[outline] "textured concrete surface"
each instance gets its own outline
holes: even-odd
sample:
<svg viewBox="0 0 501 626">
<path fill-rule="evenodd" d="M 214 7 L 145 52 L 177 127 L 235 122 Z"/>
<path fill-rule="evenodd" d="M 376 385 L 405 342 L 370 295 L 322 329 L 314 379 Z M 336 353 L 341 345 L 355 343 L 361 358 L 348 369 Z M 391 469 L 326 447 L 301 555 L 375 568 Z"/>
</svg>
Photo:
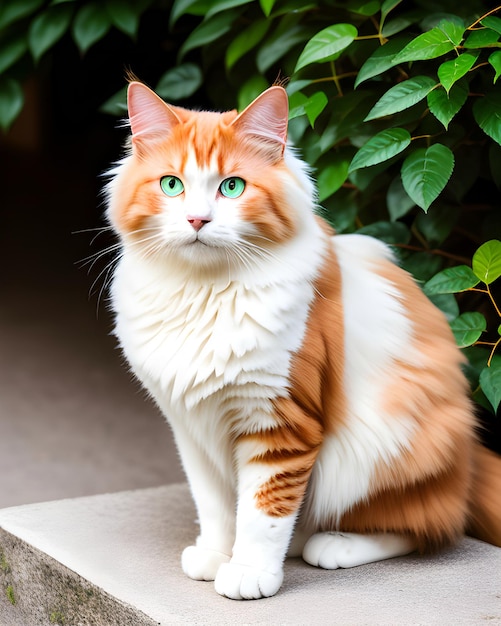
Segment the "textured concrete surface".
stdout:
<svg viewBox="0 0 501 626">
<path fill-rule="evenodd" d="M 7 626 L 43 626 L 47 624 L 74 625 L 92 624 L 94 626 L 122 626 L 126 624 L 137 626 L 155 626 L 157 623 L 136 609 L 125 604 L 59 563 L 54 559 L 18 538 L 0 529 L 0 545 L 2 564 L 0 579 L 5 592 L 0 600 L 0 624 Z"/>
<path fill-rule="evenodd" d="M 217 596 L 211 583 L 193 581 L 183 576 L 179 561 L 183 547 L 193 541 L 197 533 L 194 511 L 187 487 L 183 484 L 17 507 L 0 510 L 0 548 L 3 553 L 3 586 L 10 584 L 17 604 L 8 608 L 27 626 L 44 626 L 55 622 L 66 626 L 132 624 L 138 625 L 188 623 L 199 624 L 442 624 L 501 624 L 501 550 L 472 539 L 465 539 L 455 548 L 434 556 L 409 556 L 347 570 L 327 571 L 310 567 L 300 559 L 287 560 L 284 586 L 275 597 L 252 602 L 236 602 Z M 0 614 L 9 603 L 4 592 L 0 600 Z"/>
</svg>

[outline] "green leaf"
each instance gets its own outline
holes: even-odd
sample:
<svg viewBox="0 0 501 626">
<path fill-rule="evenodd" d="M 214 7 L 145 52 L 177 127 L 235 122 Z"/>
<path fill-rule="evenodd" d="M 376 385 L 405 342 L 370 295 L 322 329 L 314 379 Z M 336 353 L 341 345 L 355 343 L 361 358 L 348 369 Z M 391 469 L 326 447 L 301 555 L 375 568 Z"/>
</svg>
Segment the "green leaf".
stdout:
<svg viewBox="0 0 501 626">
<path fill-rule="evenodd" d="M 439 247 L 447 238 L 450 234 L 458 218 L 457 206 L 439 203 L 435 203 L 426 214 L 421 211 L 416 218 L 415 225 L 418 230 L 425 238 L 431 247 Z"/>
<path fill-rule="evenodd" d="M 190 33 L 179 51 L 179 59 L 182 59 L 188 51 L 212 42 L 228 32 L 231 28 L 236 15 L 234 11 L 228 11 L 216 15 L 206 21 L 204 21 L 199 25 Z"/>
<path fill-rule="evenodd" d="M 313 93 L 307 100 L 304 104 L 304 109 L 309 121 L 312 128 L 313 128 L 316 120 L 325 108 L 328 102 L 328 99 L 324 92 L 320 91 Z"/>
<path fill-rule="evenodd" d="M 464 47 L 467 49 L 472 49 L 488 47 L 493 46 L 499 40 L 500 34 L 495 31 L 488 28 L 484 28 L 486 29 L 481 29 L 472 31 L 469 35 L 464 43 Z"/>
<path fill-rule="evenodd" d="M 103 113 L 116 117 L 126 115 L 127 111 L 127 85 L 114 94 L 100 106 L 99 110 Z"/>
<path fill-rule="evenodd" d="M 454 165 L 454 156 L 450 149 L 443 145 L 437 143 L 426 149 L 424 148 L 417 150 L 408 156 L 402 165 L 401 173 L 403 186 L 410 197 L 426 212 L 431 204 L 439 195 L 447 183 L 452 173 Z"/>
<path fill-rule="evenodd" d="M 487 93 L 485 96 L 477 99 L 473 106 L 473 115 L 476 121 L 483 131 L 501 146 L 501 93 Z"/>
<path fill-rule="evenodd" d="M 380 0 L 351 0 L 346 8 L 351 12 L 361 15 L 368 16 L 372 16 L 380 10 Z"/>
<path fill-rule="evenodd" d="M 389 40 L 383 45 L 378 48 L 368 57 L 359 70 L 355 83 L 355 88 L 361 83 L 382 73 L 395 65 L 393 61 L 396 54 L 402 50 L 405 45 L 409 42 L 409 36 L 401 36 L 394 39 Z"/>
<path fill-rule="evenodd" d="M 404 269 L 412 274 L 417 281 L 423 284 L 438 272 L 441 268 L 443 262 L 441 258 L 436 255 L 424 251 L 422 252 L 414 252 L 409 254 L 405 253 L 400 260 L 400 266 Z M 455 300 L 454 296 L 450 293 L 445 295 L 437 296 L 432 296 L 438 298 L 451 298 Z M 459 310 L 453 317 L 454 319 L 459 314 Z"/>
<path fill-rule="evenodd" d="M 258 51 L 256 57 L 256 64 L 259 71 L 264 74 L 269 68 L 286 54 L 296 45 L 303 42 L 309 37 L 303 26 L 296 25 L 288 28 L 282 32 L 275 33 L 265 41 Z"/>
<path fill-rule="evenodd" d="M 321 170 L 317 178 L 318 194 L 318 201 L 322 202 L 333 194 L 343 185 L 347 178 L 348 173 L 349 159 L 341 155 L 335 155 L 334 161 Z"/>
<path fill-rule="evenodd" d="M 197 0 L 175 0 L 170 13 L 169 24 L 171 28 L 178 20 L 183 14 L 204 15 L 210 6 L 209 2 Z"/>
<path fill-rule="evenodd" d="M 392 222 L 405 215 L 415 206 L 415 202 L 409 197 L 403 186 L 400 176 L 396 176 L 389 185 L 386 199 L 386 203 L 391 220 Z"/>
<path fill-rule="evenodd" d="M 501 74 L 501 49 L 492 53 L 488 58 L 489 62 L 495 71 L 495 75 L 492 83 L 496 83 L 498 78 Z"/>
<path fill-rule="evenodd" d="M 266 17 L 270 17 L 269 16 L 273 7 L 275 3 L 275 0 L 258 0 L 260 1 L 260 5 Z"/>
<path fill-rule="evenodd" d="M 381 25 L 383 24 L 386 19 L 387 15 L 403 1 L 401 0 L 384 0 L 381 5 Z"/>
<path fill-rule="evenodd" d="M 102 3 L 92 2 L 81 6 L 72 25 L 72 29 L 73 37 L 80 51 L 84 53 L 95 43 L 103 37 L 111 27 L 111 22 L 108 13 Z"/>
<path fill-rule="evenodd" d="M 202 73 L 199 67 L 192 63 L 185 63 L 169 70 L 160 78 L 155 90 L 161 97 L 168 101 L 175 101 L 190 97 L 201 85 L 203 81 Z"/>
<path fill-rule="evenodd" d="M 29 46 L 35 62 L 65 34 L 69 28 L 73 11 L 73 7 L 67 4 L 62 4 L 47 9 L 32 21 L 28 33 L 28 38 Z"/>
<path fill-rule="evenodd" d="M 424 287 L 425 293 L 429 295 L 455 293 L 466 291 L 474 287 L 479 283 L 479 279 L 476 277 L 471 268 L 466 265 L 461 265 L 442 270 L 427 282 Z"/>
<path fill-rule="evenodd" d="M 306 95 L 300 91 L 298 91 L 289 96 L 289 120 L 293 119 L 306 114 L 304 104 L 308 99 Z"/>
<path fill-rule="evenodd" d="M 289 96 L 309 86 L 312 82 L 312 80 L 306 79 L 300 79 L 298 80 L 291 80 L 286 86 L 286 90 Z"/>
<path fill-rule="evenodd" d="M 485 367 L 480 374 L 480 380 L 479 378 L 480 385 L 484 393 L 493 407 L 494 411 L 498 411 L 497 410 L 501 401 L 501 358 L 494 358 L 491 363 L 490 367 Z"/>
<path fill-rule="evenodd" d="M 127 35 L 133 38 L 136 36 L 139 24 L 139 13 L 133 9 L 131 4 L 122 0 L 105 0 L 106 9 L 114 26 Z"/>
<path fill-rule="evenodd" d="M 27 16 L 34 13 L 44 4 L 44 0 L 12 0 L 8 1 L 4 0 L 0 6 L 0 30 Z"/>
<path fill-rule="evenodd" d="M 211 2 L 209 9 L 205 15 L 205 19 L 208 19 L 217 13 L 229 9 L 246 4 L 249 4 L 253 0 L 220 0 L 216 2 Z"/>
<path fill-rule="evenodd" d="M 374 237 L 389 244 L 407 244 L 410 240 L 411 237 L 410 232 L 406 225 L 400 222 L 393 222 L 379 221 L 361 228 L 356 232 L 359 234 L 363 234 Z"/>
<path fill-rule="evenodd" d="M 501 276 L 501 241 L 495 239 L 486 242 L 477 249 L 473 256 L 472 263 L 473 274 L 486 284 L 490 284 L 496 280 Z"/>
<path fill-rule="evenodd" d="M 351 44 L 357 36 L 358 32 L 355 26 L 351 24 L 335 24 L 324 29 L 312 37 L 306 45 L 297 62 L 294 72 L 312 63 L 324 62 L 335 58 Z"/>
<path fill-rule="evenodd" d="M 269 86 L 268 81 L 262 76 L 258 74 L 253 74 L 240 88 L 238 94 L 238 108 L 240 112 Z"/>
<path fill-rule="evenodd" d="M 406 129 L 400 128 L 393 128 L 379 132 L 365 143 L 358 151 L 355 155 L 350 166 L 350 172 L 363 167 L 367 167 L 388 160 L 403 151 L 411 143 L 411 135 Z"/>
<path fill-rule="evenodd" d="M 429 298 L 434 305 L 441 310 L 444 314 L 446 318 L 449 323 L 456 319 L 459 314 L 459 307 L 456 299 L 453 294 L 438 294 L 429 296 Z"/>
<path fill-rule="evenodd" d="M 0 74 L 10 67 L 23 56 L 28 49 L 28 46 L 25 33 L 23 32 L 5 32 L 0 50 Z"/>
<path fill-rule="evenodd" d="M 501 18 L 491 15 L 490 15 L 481 20 L 481 24 L 484 26 L 501 34 Z"/>
<path fill-rule="evenodd" d="M 465 75 L 473 66 L 480 53 L 479 51 L 477 52 L 466 52 L 449 61 L 442 63 L 439 67 L 437 73 L 443 87 L 449 92 L 453 84 Z"/>
<path fill-rule="evenodd" d="M 427 97 L 427 102 L 431 112 L 444 126 L 446 130 L 453 117 L 457 114 L 467 100 L 469 91 L 468 84 L 466 81 L 460 81 L 453 85 L 453 86 L 448 94 L 442 86 L 435 89 L 430 92 Z"/>
<path fill-rule="evenodd" d="M 287 15 L 289 16 L 294 13 L 300 16 L 304 16 L 313 11 L 318 11 L 318 2 L 314 2 L 313 0 L 281 0 L 277 3 L 275 0 L 271 17 L 273 18 Z"/>
<path fill-rule="evenodd" d="M 455 338 L 456 342 L 459 347 L 465 347 L 470 346 L 475 343 L 486 329 L 487 324 L 485 318 L 481 313 L 475 312 L 467 312 L 462 314 L 450 323 L 450 326 Z"/>
<path fill-rule="evenodd" d="M 456 16 L 455 15 L 453 20 L 451 15 L 451 17 L 442 19 L 435 27 L 442 31 L 449 40 L 454 46 L 459 46 L 462 42 L 465 29 L 464 21 Z"/>
<path fill-rule="evenodd" d="M 271 21 L 262 19 L 252 22 L 250 26 L 244 30 L 232 40 L 226 51 L 226 55 L 225 60 L 227 69 L 231 69 L 239 59 L 251 50 L 253 50 L 256 46 L 263 38 L 271 25 Z"/>
<path fill-rule="evenodd" d="M 432 59 L 441 56 L 454 49 L 455 45 L 451 42 L 449 36 L 441 29 L 436 27 L 418 36 L 406 45 L 394 58 L 394 63 L 401 63 L 411 61 Z"/>
<path fill-rule="evenodd" d="M 436 87 L 436 81 L 430 77 L 424 76 L 418 76 L 414 78 L 406 80 L 392 87 L 379 99 L 366 117 L 364 121 L 380 118 L 409 108 L 423 99 Z"/>
<path fill-rule="evenodd" d="M 19 83 L 13 79 L 6 77 L 0 77 L 0 126 L 4 132 L 8 129 L 19 114 L 24 104 L 24 96 L 23 91 Z"/>
<path fill-rule="evenodd" d="M 387 22 L 384 23 L 381 34 L 385 37 L 389 38 L 393 36 L 398 33 L 400 33 L 406 29 L 415 22 L 419 20 L 418 12 L 414 11 L 410 11 L 409 13 L 403 13 L 394 17 Z"/>
<path fill-rule="evenodd" d="M 482 347 L 478 346 L 463 348 L 463 354 L 467 357 L 468 361 L 464 370 L 466 376 L 472 388 L 478 387 L 479 383 L 480 372 L 485 368 L 489 357 L 489 351 Z"/>
<path fill-rule="evenodd" d="M 341 187 L 336 194 L 327 199 L 323 206 L 319 208 L 319 214 L 331 224 L 338 233 L 345 232 L 353 232 L 355 229 L 355 221 L 357 216 L 358 208 L 352 192 Z"/>
</svg>

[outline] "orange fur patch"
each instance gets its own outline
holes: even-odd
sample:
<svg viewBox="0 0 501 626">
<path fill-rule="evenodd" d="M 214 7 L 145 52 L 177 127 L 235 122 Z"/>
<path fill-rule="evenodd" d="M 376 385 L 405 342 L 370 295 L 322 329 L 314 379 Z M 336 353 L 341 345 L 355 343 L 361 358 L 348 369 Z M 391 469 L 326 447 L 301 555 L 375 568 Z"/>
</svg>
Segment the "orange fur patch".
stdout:
<svg viewBox="0 0 501 626">
<path fill-rule="evenodd" d="M 277 427 L 264 432 L 247 435 L 265 445 L 267 452 L 253 459 L 252 461 L 276 465 L 280 468 L 275 475 L 261 487 L 256 496 L 257 505 L 268 514 L 276 516 L 288 515 L 298 510 L 303 500 L 310 475 L 326 430 L 331 431 L 342 422 L 345 412 L 345 401 L 342 381 L 344 358 L 340 271 L 334 255 L 330 253 L 326 257 L 325 261 L 315 285 L 316 296 L 312 304 L 302 347 L 292 358 L 290 376 L 290 398 L 277 398 L 273 403 L 277 420 Z"/>
<path fill-rule="evenodd" d="M 415 426 L 410 447 L 388 463 L 380 462 L 372 479 L 368 498 L 343 516 L 340 522 L 340 528 L 347 531 L 362 532 L 388 531 L 414 535 L 421 549 L 438 547 L 457 538 L 464 530 L 468 512 L 468 500 L 471 487 L 472 452 L 475 422 L 466 381 L 459 367 L 464 360 L 456 346 L 452 334 L 444 317 L 429 301 L 410 277 L 398 267 L 388 262 L 379 266 L 379 274 L 396 286 L 413 325 L 412 344 L 408 347 L 412 354 L 412 364 L 406 362 L 406 354 L 394 364 L 387 376 L 389 383 L 385 390 L 381 414 L 395 420 L 410 418 Z"/>
<path fill-rule="evenodd" d="M 490 451 L 479 444 L 474 446 L 474 478 L 471 498 L 469 520 L 467 531 L 473 536 L 497 546 L 501 548 L 501 457 Z"/>
</svg>

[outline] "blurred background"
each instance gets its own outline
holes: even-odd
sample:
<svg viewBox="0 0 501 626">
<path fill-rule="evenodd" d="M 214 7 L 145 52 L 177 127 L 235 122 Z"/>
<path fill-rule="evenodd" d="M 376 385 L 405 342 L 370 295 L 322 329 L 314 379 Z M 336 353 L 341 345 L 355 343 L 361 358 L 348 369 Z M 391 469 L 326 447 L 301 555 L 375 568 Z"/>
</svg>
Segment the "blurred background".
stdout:
<svg viewBox="0 0 501 626">
<path fill-rule="evenodd" d="M 124 85 L 126 68 L 131 67 L 146 80 L 174 62 L 155 36 L 158 22 L 153 11 L 142 26 L 147 35 L 141 34 L 136 43 L 116 28 L 83 57 L 69 36 L 63 37 L 49 56 L 44 57 L 23 83 L 25 106 L 7 134 L 0 135 L 1 278 L 0 313 L 0 507 L 39 501 L 159 485 L 183 479 L 167 423 L 129 374 L 116 347 L 104 286 L 107 265 L 114 256 L 107 255 L 93 264 L 85 260 L 113 244 L 112 237 L 98 230 L 105 225 L 101 192 L 104 182 L 102 175 L 119 156 L 126 132 L 119 128 L 118 118 L 98 112 L 99 105 Z"/>
</svg>

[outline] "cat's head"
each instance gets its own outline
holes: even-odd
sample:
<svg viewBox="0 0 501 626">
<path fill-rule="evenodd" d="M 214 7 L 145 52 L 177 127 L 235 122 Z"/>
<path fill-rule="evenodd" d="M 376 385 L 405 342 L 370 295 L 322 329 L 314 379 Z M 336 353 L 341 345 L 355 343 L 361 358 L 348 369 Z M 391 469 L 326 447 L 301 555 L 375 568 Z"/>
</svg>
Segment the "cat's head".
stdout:
<svg viewBox="0 0 501 626">
<path fill-rule="evenodd" d="M 221 113 L 191 111 L 167 104 L 141 82 L 131 82 L 128 91 L 128 109 L 132 135 L 130 153 L 116 169 L 108 190 L 109 205 L 108 217 L 125 244 L 144 257 L 160 258 L 167 257 L 189 265 L 204 266 L 233 263 L 248 264 L 253 255 L 282 244 L 294 237 L 301 221 L 298 212 L 311 210 L 312 187 L 301 164 L 286 148 L 288 113 L 288 96 L 282 87 L 274 86 L 264 92 L 238 115 L 236 111 Z"/>
</svg>

